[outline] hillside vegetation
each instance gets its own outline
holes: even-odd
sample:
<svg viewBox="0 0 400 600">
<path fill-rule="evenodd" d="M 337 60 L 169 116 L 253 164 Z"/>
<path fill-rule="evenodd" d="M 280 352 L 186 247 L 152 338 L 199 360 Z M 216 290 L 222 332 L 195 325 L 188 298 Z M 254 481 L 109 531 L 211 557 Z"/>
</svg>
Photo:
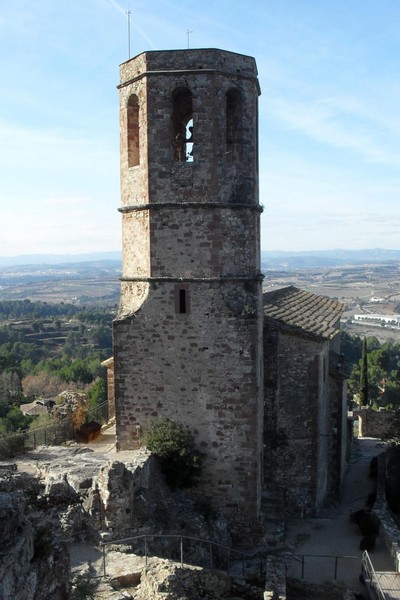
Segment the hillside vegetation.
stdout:
<svg viewBox="0 0 400 600">
<path fill-rule="evenodd" d="M 0 432 L 11 432 L 26 428 L 34 418 L 23 415 L 19 407 L 24 403 L 40 398 L 54 397 L 67 388 L 77 391 L 85 391 L 89 396 L 93 406 L 106 399 L 105 370 L 100 363 L 112 354 L 112 319 L 116 308 L 78 307 L 70 304 L 23 301 L 0 301 Z"/>
</svg>

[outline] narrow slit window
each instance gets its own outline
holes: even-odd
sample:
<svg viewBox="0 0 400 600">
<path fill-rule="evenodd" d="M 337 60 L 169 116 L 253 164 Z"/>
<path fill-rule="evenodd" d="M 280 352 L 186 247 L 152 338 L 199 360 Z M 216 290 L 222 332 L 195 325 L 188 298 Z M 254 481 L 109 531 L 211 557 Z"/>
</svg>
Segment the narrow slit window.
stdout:
<svg viewBox="0 0 400 600">
<path fill-rule="evenodd" d="M 241 157 L 242 135 L 242 97 L 240 91 L 237 89 L 230 89 L 226 95 L 226 157 L 228 162 L 235 162 L 239 161 Z"/>
<path fill-rule="evenodd" d="M 184 88 L 176 91 L 173 96 L 173 111 L 172 115 L 173 125 L 173 136 L 174 158 L 176 162 L 193 162 L 193 152 L 194 148 L 193 135 L 193 107 L 192 94 L 189 89 Z"/>
<path fill-rule="evenodd" d="M 190 311 L 190 305 L 189 290 L 188 286 L 184 284 L 180 284 L 175 287 L 175 312 L 179 314 L 188 314 Z"/>
<path fill-rule="evenodd" d="M 133 167 L 140 164 L 139 132 L 139 103 L 136 95 L 131 95 L 128 101 L 127 110 L 127 140 L 128 162 L 128 167 Z"/>
<path fill-rule="evenodd" d="M 180 289 L 179 292 L 179 312 L 182 314 L 187 312 L 187 307 L 186 290 L 184 289 Z"/>
</svg>

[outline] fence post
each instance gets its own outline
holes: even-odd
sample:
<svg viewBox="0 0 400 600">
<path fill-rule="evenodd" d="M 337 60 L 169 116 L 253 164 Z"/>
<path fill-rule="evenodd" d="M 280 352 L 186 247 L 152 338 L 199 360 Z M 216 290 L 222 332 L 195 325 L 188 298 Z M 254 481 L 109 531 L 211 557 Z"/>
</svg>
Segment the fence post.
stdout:
<svg viewBox="0 0 400 600">
<path fill-rule="evenodd" d="M 183 539 L 181 536 L 180 541 L 180 547 L 181 563 L 181 567 L 183 567 Z"/>
<path fill-rule="evenodd" d="M 105 579 L 106 575 L 106 562 L 105 549 L 105 545 L 103 545 L 103 576 Z"/>
<path fill-rule="evenodd" d="M 302 579 L 304 579 L 304 569 L 305 559 L 304 555 L 302 555 Z"/>
<path fill-rule="evenodd" d="M 334 578 L 336 581 L 337 577 L 338 562 L 338 558 L 336 555 L 335 560 L 335 571 Z"/>
<path fill-rule="evenodd" d="M 147 567 L 148 562 L 147 553 L 147 537 L 146 535 L 144 539 L 145 547 L 145 564 Z"/>
<path fill-rule="evenodd" d="M 36 443 L 36 435 L 34 431 L 33 433 L 33 442 L 34 448 L 35 450 L 37 446 Z"/>
</svg>

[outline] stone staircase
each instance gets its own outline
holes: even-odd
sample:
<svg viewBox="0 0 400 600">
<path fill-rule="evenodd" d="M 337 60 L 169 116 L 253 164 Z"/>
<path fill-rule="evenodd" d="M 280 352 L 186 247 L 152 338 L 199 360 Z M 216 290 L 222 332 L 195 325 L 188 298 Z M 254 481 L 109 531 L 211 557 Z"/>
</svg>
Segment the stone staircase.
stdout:
<svg viewBox="0 0 400 600">
<path fill-rule="evenodd" d="M 272 481 L 264 481 L 264 490 L 262 496 L 261 510 L 265 533 L 264 538 L 265 543 L 269 545 L 277 545 L 283 541 L 285 533 L 284 510 L 284 500 L 282 487 L 278 484 Z"/>
</svg>

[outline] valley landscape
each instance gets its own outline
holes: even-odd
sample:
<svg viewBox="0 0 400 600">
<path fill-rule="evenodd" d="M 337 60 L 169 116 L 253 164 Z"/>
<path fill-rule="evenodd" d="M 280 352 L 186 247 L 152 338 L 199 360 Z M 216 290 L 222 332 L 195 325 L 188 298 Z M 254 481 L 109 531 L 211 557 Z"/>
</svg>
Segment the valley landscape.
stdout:
<svg viewBox="0 0 400 600">
<path fill-rule="evenodd" d="M 339 250 L 328 253 L 321 252 L 305 253 L 284 253 L 262 252 L 262 271 L 264 275 L 263 292 L 292 285 L 313 293 L 339 300 L 346 306 L 342 325 L 348 332 L 361 337 L 373 335 L 382 342 L 389 339 L 400 340 L 400 328 L 391 324 L 376 322 L 354 321 L 354 315 L 364 315 L 378 314 L 388 316 L 400 313 L 400 252 L 380 250 L 348 251 Z M 117 252 L 106 255 L 93 254 L 82 257 L 39 257 L 43 262 L 37 264 L 28 262 L 28 257 L 19 258 L 25 263 L 18 264 L 18 257 L 11 259 L 0 259 L 0 301 L 26 299 L 51 303 L 65 303 L 77 305 L 117 306 L 120 293 L 121 259 Z"/>
<path fill-rule="evenodd" d="M 265 292 L 277 288 L 292 285 L 313 293 L 339 300 L 346 307 L 342 320 L 342 329 L 360 337 L 375 336 L 381 342 L 400 339 L 400 330 L 398 324 L 388 323 L 378 318 L 373 320 L 354 320 L 355 315 L 379 315 L 385 318 L 396 315 L 400 313 L 400 263 L 396 261 L 374 263 L 368 262 L 364 264 L 350 264 L 328 267 L 290 268 L 280 270 L 274 269 L 263 269 L 265 277 L 263 288 Z"/>
</svg>

